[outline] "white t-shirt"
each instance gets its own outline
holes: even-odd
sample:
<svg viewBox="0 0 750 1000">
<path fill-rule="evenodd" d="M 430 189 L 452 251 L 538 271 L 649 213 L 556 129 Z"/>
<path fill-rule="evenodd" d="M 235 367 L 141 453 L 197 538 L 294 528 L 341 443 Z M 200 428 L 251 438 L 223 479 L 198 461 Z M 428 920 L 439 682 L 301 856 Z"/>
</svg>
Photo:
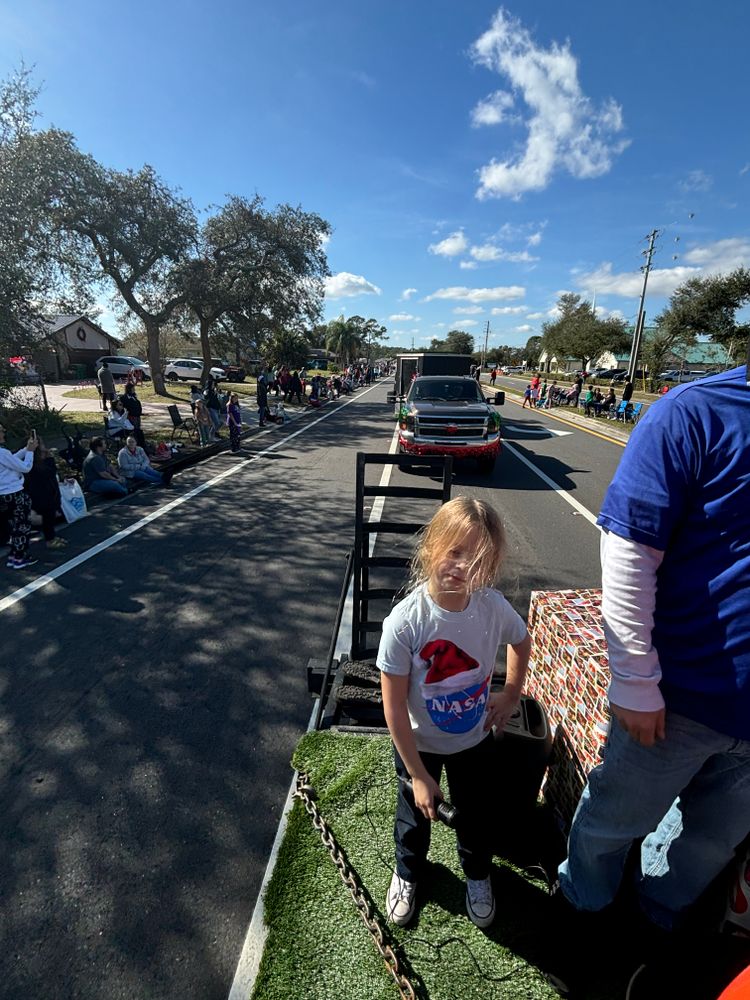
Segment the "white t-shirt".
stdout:
<svg viewBox="0 0 750 1000">
<path fill-rule="evenodd" d="M 472 593 L 467 607 L 461 612 L 446 611 L 433 601 L 424 582 L 402 600 L 385 620 L 376 665 L 385 673 L 409 677 L 408 710 L 417 747 L 420 751 L 442 754 L 455 753 L 477 745 L 486 735 L 483 728 L 497 652 L 501 643 L 516 645 L 528 635 L 526 625 L 500 592 L 486 587 Z"/>
</svg>

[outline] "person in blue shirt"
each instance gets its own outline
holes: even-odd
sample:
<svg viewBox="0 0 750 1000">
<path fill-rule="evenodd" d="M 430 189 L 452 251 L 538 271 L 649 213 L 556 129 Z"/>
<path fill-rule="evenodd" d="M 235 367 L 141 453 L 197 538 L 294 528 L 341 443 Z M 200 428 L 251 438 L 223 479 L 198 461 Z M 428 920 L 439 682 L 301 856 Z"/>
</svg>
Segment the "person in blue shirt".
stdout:
<svg viewBox="0 0 750 1000">
<path fill-rule="evenodd" d="M 576 910 L 601 911 L 615 899 L 632 843 L 643 837 L 637 876 L 639 902 L 649 920 L 667 930 L 681 926 L 683 915 L 728 863 L 750 831 L 750 390 L 745 366 L 676 388 L 652 406 L 634 430 L 606 496 L 598 523 L 602 529 L 603 617 L 609 652 L 611 725 L 603 763 L 591 773 L 572 823 L 567 858 L 559 868 L 559 889 Z"/>
</svg>

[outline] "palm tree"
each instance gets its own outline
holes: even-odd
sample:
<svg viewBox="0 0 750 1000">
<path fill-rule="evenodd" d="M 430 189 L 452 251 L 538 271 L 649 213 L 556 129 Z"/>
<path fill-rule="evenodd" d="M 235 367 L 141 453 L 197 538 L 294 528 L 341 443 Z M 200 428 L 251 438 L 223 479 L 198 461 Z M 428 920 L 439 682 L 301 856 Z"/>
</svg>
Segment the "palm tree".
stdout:
<svg viewBox="0 0 750 1000">
<path fill-rule="evenodd" d="M 326 338 L 326 348 L 336 354 L 338 359 L 345 365 L 361 352 L 362 344 L 362 339 L 351 323 L 342 316 L 328 324 L 328 332 Z"/>
</svg>

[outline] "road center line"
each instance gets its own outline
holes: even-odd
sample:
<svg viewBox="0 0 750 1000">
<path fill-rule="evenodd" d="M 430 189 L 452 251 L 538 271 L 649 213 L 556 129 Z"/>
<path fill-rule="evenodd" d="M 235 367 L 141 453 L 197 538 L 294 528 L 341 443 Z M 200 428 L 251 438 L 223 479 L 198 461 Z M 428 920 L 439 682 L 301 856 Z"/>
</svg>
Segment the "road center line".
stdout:
<svg viewBox="0 0 750 1000">
<path fill-rule="evenodd" d="M 548 476 L 537 467 L 515 447 L 507 441 L 503 441 L 503 448 L 508 450 L 514 455 L 536 475 L 579 513 L 583 516 L 593 525 L 598 528 L 596 515 L 594 515 L 570 494 L 556 483 Z"/>
<path fill-rule="evenodd" d="M 102 552 L 108 549 L 216 485 L 285 445 L 290 441 L 308 431 L 321 422 L 338 413 L 347 406 L 355 402 L 381 383 L 376 384 L 318 417 L 307 425 L 288 435 L 251 457 L 240 462 L 147 515 L 131 525 L 81 553 L 47 573 L 39 577 L 0 600 L 0 613 L 4 612 Z"/>
</svg>

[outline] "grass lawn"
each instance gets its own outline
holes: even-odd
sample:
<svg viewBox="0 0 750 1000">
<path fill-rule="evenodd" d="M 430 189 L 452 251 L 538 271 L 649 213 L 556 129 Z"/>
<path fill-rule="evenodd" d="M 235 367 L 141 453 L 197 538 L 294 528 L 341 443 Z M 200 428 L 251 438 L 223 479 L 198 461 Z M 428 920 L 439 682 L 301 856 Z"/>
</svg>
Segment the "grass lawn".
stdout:
<svg viewBox="0 0 750 1000">
<path fill-rule="evenodd" d="M 154 392 L 153 385 L 150 381 L 137 386 L 136 391 L 139 399 L 143 402 L 151 402 L 168 404 L 174 401 L 186 402 L 189 400 L 191 383 L 179 382 L 167 382 L 167 397 L 158 395 Z M 255 380 L 248 378 L 242 383 L 221 382 L 222 391 L 236 392 L 241 396 L 255 395 Z M 67 398 L 99 399 L 99 393 L 94 385 L 80 388 L 72 388 L 63 394 Z M 124 382 L 116 382 L 116 389 L 117 393 L 124 393 Z"/>
<path fill-rule="evenodd" d="M 390 927 L 390 933 L 421 1000 L 544 1000 L 557 996 L 535 965 L 544 963 L 544 945 L 539 928 L 547 897 L 542 887 L 505 861 L 496 858 L 493 877 L 499 912 L 494 924 L 486 933 L 471 925 L 464 908 L 465 885 L 456 856 L 454 833 L 441 824 L 434 824 L 430 854 L 431 868 L 416 921 L 409 929 Z M 264 903 L 269 935 L 252 1000 L 392 1000 L 398 993 L 329 856 L 302 805 L 296 801 Z M 381 914 L 392 871 L 392 835 L 396 791 L 390 742 L 387 738 L 312 732 L 304 737 L 295 752 L 294 765 L 309 775 L 320 809 Z M 622 975 L 619 980 L 592 984 L 586 1000 L 598 1000 L 625 995 Z"/>
</svg>

